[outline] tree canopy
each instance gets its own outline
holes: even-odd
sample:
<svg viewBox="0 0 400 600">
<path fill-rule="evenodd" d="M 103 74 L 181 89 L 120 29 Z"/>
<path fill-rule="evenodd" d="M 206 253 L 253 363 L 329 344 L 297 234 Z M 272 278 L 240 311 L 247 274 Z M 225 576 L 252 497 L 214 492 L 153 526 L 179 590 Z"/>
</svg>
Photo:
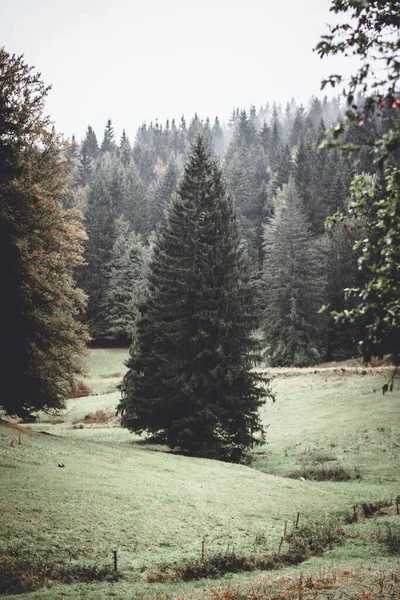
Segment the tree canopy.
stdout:
<svg viewBox="0 0 400 600">
<path fill-rule="evenodd" d="M 356 55 L 363 59 L 360 68 L 350 79 L 345 90 L 347 109 L 343 118 L 331 131 L 331 135 L 323 145 L 328 148 L 339 147 L 346 152 L 361 151 L 366 147 L 370 149 L 379 168 L 378 180 L 362 175 L 354 179 L 351 190 L 352 198 L 347 214 L 336 215 L 330 222 L 348 220 L 361 222 L 366 231 L 366 236 L 356 244 L 355 249 L 360 255 L 358 267 L 366 273 L 366 281 L 364 285 L 346 290 L 346 297 L 353 300 L 350 307 L 334 315 L 337 321 L 349 323 L 358 330 L 360 347 L 366 362 L 374 355 L 381 356 L 389 353 L 396 365 L 400 360 L 400 263 L 399 259 L 400 187 L 399 151 L 400 147 L 400 38 L 398 34 L 400 27 L 400 2 L 396 0 L 332 0 L 331 10 L 337 14 L 345 14 L 345 21 L 332 27 L 329 35 L 324 35 L 316 49 L 322 57 L 331 54 Z M 336 86 L 343 81 L 342 75 L 333 75 L 324 82 Z M 356 127 L 364 134 L 348 139 L 349 132 Z M 377 132 L 377 122 L 380 126 Z"/>
<path fill-rule="evenodd" d="M 85 295 L 76 287 L 73 277 L 73 269 L 82 262 L 83 245 L 86 239 L 79 212 L 74 208 L 63 208 L 70 205 L 68 163 L 62 142 L 57 136 L 43 113 L 45 99 L 48 89 L 23 59 L 0 49 L 0 267 L 2 286 L 0 297 L 0 324 L 3 348 L 0 364 L 2 387 L 0 403 L 7 413 L 24 417 L 40 409 L 48 410 L 62 407 L 65 399 L 73 392 L 76 375 L 82 372 L 80 360 L 87 338 L 86 331 L 77 318 L 85 307 Z"/>
<path fill-rule="evenodd" d="M 364 127 L 375 118 L 388 118 L 388 112 L 400 109 L 399 83 L 400 79 L 400 39 L 398 34 L 400 27 L 400 0 L 332 0 L 331 11 L 344 17 L 344 21 L 330 27 L 330 33 L 322 37 L 316 48 L 321 57 L 339 54 L 346 56 L 353 55 L 360 58 L 360 67 L 346 82 L 341 74 L 332 75 L 322 82 L 322 89 L 328 84 L 334 87 L 343 83 L 347 107 L 344 118 L 336 124 L 332 131 L 333 139 L 326 139 L 325 146 L 339 145 L 344 149 L 353 150 L 358 148 L 359 144 L 351 142 L 347 144 L 343 142 L 343 135 L 352 123 L 357 122 L 359 127 Z M 400 145 L 400 123 L 397 113 L 386 132 L 379 136 L 370 136 L 362 142 L 371 145 L 379 161 L 387 159 Z"/>
</svg>

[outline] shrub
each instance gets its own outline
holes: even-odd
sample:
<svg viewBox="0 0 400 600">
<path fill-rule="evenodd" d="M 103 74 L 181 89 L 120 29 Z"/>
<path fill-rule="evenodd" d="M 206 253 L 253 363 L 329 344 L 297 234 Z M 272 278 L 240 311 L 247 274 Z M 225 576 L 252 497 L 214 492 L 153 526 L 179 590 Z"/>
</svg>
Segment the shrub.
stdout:
<svg viewBox="0 0 400 600">
<path fill-rule="evenodd" d="M 285 476 L 291 478 L 298 479 L 303 478 L 307 480 L 320 481 L 347 481 L 353 478 L 352 477 L 351 473 L 342 466 L 332 466 L 330 467 L 322 465 L 318 466 L 304 466 L 300 469 L 288 472 Z M 355 478 L 360 479 L 359 471 L 355 473 Z"/>
<path fill-rule="evenodd" d="M 217 578 L 229 573 L 233 573 L 248 572 L 258 570 L 273 570 L 282 568 L 287 564 L 292 564 L 298 561 L 294 561 L 286 555 L 271 554 L 264 557 L 254 557 L 241 555 L 231 552 L 230 553 L 220 554 L 208 557 L 202 560 L 192 560 L 176 568 L 176 578 L 185 581 L 196 580 L 204 578 Z"/>
<path fill-rule="evenodd" d="M 115 415 L 115 411 L 108 409 L 100 409 L 96 411 L 85 415 L 84 420 L 85 422 L 94 423 L 104 423 L 112 419 Z"/>
<path fill-rule="evenodd" d="M 37 559 L 33 559 L 18 553 L 16 556 L 12 556 L 0 555 L 0 594 L 20 594 L 35 591 L 53 582 L 57 582 L 69 584 L 75 582 L 86 582 L 110 580 L 116 580 L 121 578 L 121 574 L 112 571 L 107 567 L 72 565 L 64 565 L 59 563 Z"/>
<path fill-rule="evenodd" d="M 286 538 L 289 548 L 285 554 L 267 554 L 263 556 L 246 556 L 232 552 L 208 556 L 202 559 L 194 559 L 175 566 L 173 570 L 167 565 L 160 565 L 148 571 L 146 578 L 147 582 L 184 581 L 198 580 L 205 578 L 218 578 L 229 573 L 236 573 L 260 570 L 269 571 L 283 568 L 290 565 L 297 565 L 312 556 L 321 554 L 327 550 L 343 542 L 344 534 L 343 530 L 337 521 L 325 521 L 323 522 L 308 523 L 292 531 Z"/>
<path fill-rule="evenodd" d="M 92 391 L 91 390 L 88 386 L 81 382 L 77 382 L 73 387 L 69 396 L 71 398 L 78 398 L 90 396 Z"/>
<path fill-rule="evenodd" d="M 74 425 L 86 423 L 105 423 L 111 420 L 115 415 L 115 411 L 108 409 L 100 409 L 96 411 L 89 413 L 85 415 L 84 419 L 78 419 L 73 422 Z"/>
<path fill-rule="evenodd" d="M 170 583 L 174 579 L 168 571 L 167 573 L 168 567 L 161 565 L 160 566 L 152 568 L 146 573 L 146 583 Z"/>
<path fill-rule="evenodd" d="M 328 521 L 306 523 L 291 532 L 286 538 L 289 545 L 289 549 L 288 554 L 298 558 L 299 562 L 305 560 L 314 555 L 319 555 L 332 548 L 337 545 L 342 544 L 345 534 L 338 521 L 326 520 Z"/>
<path fill-rule="evenodd" d="M 233 573 L 248 572 L 258 570 L 273 570 L 282 568 L 287 565 L 301 563 L 301 558 L 288 555 L 273 554 L 262 557 L 256 557 L 240 555 L 233 552 L 229 552 L 224 554 L 218 554 L 207 557 L 203 559 L 195 559 L 187 561 L 175 566 L 173 571 L 168 565 L 160 565 L 149 570 L 146 575 L 146 581 L 150 583 L 157 582 L 186 581 L 198 580 L 206 578 L 218 578 L 229 573 Z"/>
<path fill-rule="evenodd" d="M 353 513 L 346 516 L 345 521 L 347 524 L 356 522 L 365 518 L 372 518 L 378 513 L 385 512 L 383 511 L 393 505 L 393 499 L 389 500 L 383 500 L 373 503 L 361 503 L 353 507 Z"/>
<path fill-rule="evenodd" d="M 384 537 L 383 536 L 383 541 L 390 554 L 400 555 L 400 531 L 393 531 L 391 527 L 387 525 L 386 533 Z"/>
</svg>

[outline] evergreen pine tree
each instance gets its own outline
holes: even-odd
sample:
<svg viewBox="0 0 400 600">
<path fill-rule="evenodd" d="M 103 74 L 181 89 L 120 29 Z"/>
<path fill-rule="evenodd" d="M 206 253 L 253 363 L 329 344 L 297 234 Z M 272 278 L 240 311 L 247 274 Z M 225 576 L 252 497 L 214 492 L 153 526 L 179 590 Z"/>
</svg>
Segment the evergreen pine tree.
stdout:
<svg viewBox="0 0 400 600">
<path fill-rule="evenodd" d="M 132 158 L 132 149 L 129 140 L 124 129 L 122 133 L 120 145 L 119 150 L 120 159 L 123 165 L 126 166 L 128 165 Z"/>
<path fill-rule="evenodd" d="M 298 143 L 304 131 L 305 125 L 305 111 L 303 106 L 300 106 L 297 110 L 293 122 L 292 127 L 290 132 L 289 141 L 290 146 L 296 146 Z"/>
<path fill-rule="evenodd" d="M 143 318 L 139 321 L 137 339 L 130 352 L 129 369 L 123 381 L 120 408 L 123 425 L 134 431 L 155 434 L 170 446 L 195 455 L 238 461 L 246 450 L 254 445 L 263 431 L 257 413 L 269 388 L 257 386 L 260 376 L 250 372 L 254 358 L 254 341 L 250 333 L 255 322 L 251 307 L 253 295 L 246 272 L 235 211 L 225 192 L 221 172 L 206 150 L 202 138 L 197 139 L 176 194 L 168 210 L 167 220 L 156 236 L 150 268 L 148 297 L 143 306 Z"/>
<path fill-rule="evenodd" d="M 170 140 L 170 145 L 173 155 L 176 156 L 179 152 L 179 133 L 178 129 L 176 125 L 175 119 L 172 119 L 171 125 Z"/>
<path fill-rule="evenodd" d="M 301 137 L 296 153 L 294 171 L 295 182 L 299 193 L 303 201 L 312 232 L 315 236 L 320 235 L 324 232 L 324 224 L 325 218 L 330 214 L 333 201 L 332 192 L 326 185 L 326 177 L 329 177 L 329 169 L 325 169 L 327 160 L 326 154 L 318 152 L 318 148 L 319 142 L 322 138 L 322 129 L 319 129 L 313 139 L 312 130 L 308 129 L 306 134 Z"/>
<path fill-rule="evenodd" d="M 216 117 L 214 124 L 211 131 L 212 133 L 212 149 L 215 154 L 220 157 L 224 156 L 225 150 L 225 144 L 224 133 L 220 124 L 218 117 Z"/>
<path fill-rule="evenodd" d="M 105 127 L 102 144 L 101 145 L 101 153 L 112 152 L 116 146 L 115 141 L 115 137 L 111 119 L 108 119 Z"/>
<path fill-rule="evenodd" d="M 96 135 L 92 127 L 89 124 L 85 137 L 81 143 L 79 156 L 77 180 L 78 185 L 83 186 L 89 185 L 91 181 L 94 159 L 99 155 L 99 149 Z"/>
<path fill-rule="evenodd" d="M 202 120 L 200 120 L 196 112 L 195 114 L 189 125 L 187 132 L 188 140 L 189 145 L 191 146 L 195 141 L 199 135 L 202 135 L 203 131 L 203 124 Z"/>
<path fill-rule="evenodd" d="M 152 127 L 147 128 L 146 124 L 143 124 L 139 129 L 137 133 L 133 149 L 133 158 L 139 174 L 140 179 L 147 188 L 155 179 L 155 167 L 157 159 L 152 142 Z"/>
<path fill-rule="evenodd" d="M 225 158 L 225 173 L 230 191 L 239 208 L 243 232 L 252 254 L 259 257 L 261 252 L 260 226 L 264 213 L 266 198 L 266 186 L 268 179 L 265 154 L 261 146 L 261 142 L 254 125 L 253 121 L 249 120 L 244 110 L 236 122 L 234 133 Z"/>
<path fill-rule="evenodd" d="M 212 132 L 209 118 L 207 117 L 205 122 L 203 126 L 203 129 L 201 133 L 203 140 L 204 145 L 210 150 L 212 150 L 213 140 L 212 136 Z"/>
<path fill-rule="evenodd" d="M 81 149 L 85 149 L 86 154 L 92 159 L 98 158 L 99 151 L 99 147 L 96 135 L 92 127 L 89 125 L 84 138 L 81 145 Z"/>
<path fill-rule="evenodd" d="M 131 225 L 131 227 L 136 233 L 145 234 L 147 230 L 146 217 L 146 194 L 145 187 L 142 182 L 135 164 L 132 159 L 126 164 L 123 175 L 123 193 L 122 210 L 121 212 Z"/>
<path fill-rule="evenodd" d="M 66 163 L 67 172 L 70 174 L 68 186 L 71 190 L 75 192 L 79 184 L 79 169 L 80 165 L 79 146 L 73 133 L 71 140 L 66 140 L 64 143 L 64 156 Z M 74 193 L 68 197 L 64 198 L 64 208 L 72 208 L 75 204 Z"/>
<path fill-rule="evenodd" d="M 317 363 L 321 357 L 324 349 L 324 318 L 317 313 L 324 300 L 324 284 L 321 272 L 321 267 L 312 238 L 304 207 L 293 179 L 276 193 L 275 212 L 265 227 L 264 240 L 265 244 L 264 277 L 266 293 L 265 328 L 270 363 L 274 366 L 304 366 Z"/>
<path fill-rule="evenodd" d="M 91 183 L 86 190 L 86 227 L 89 239 L 86 248 L 85 255 L 87 267 L 79 270 L 77 276 L 80 284 L 88 295 L 88 306 L 86 315 L 91 335 L 99 341 L 108 335 L 107 314 L 109 304 L 106 299 L 106 294 L 109 284 L 110 271 L 108 267 L 115 238 L 115 232 L 114 221 L 121 216 L 130 223 L 131 230 L 141 234 L 145 232 L 145 191 L 132 158 L 126 167 L 116 154 L 105 153 L 95 161 L 95 167 Z"/>
<path fill-rule="evenodd" d="M 283 130 L 283 138 L 286 140 L 290 139 L 289 138 L 290 133 L 292 130 L 294 119 L 293 113 L 292 112 L 290 103 L 287 103 L 285 108 L 282 128 Z"/>
<path fill-rule="evenodd" d="M 188 132 L 184 115 L 182 115 L 179 126 L 178 137 L 178 149 L 180 154 L 185 155 L 188 147 Z"/>
<path fill-rule="evenodd" d="M 177 167 L 175 161 L 171 160 L 168 165 L 164 173 L 160 177 L 148 200 L 147 208 L 148 214 L 147 221 L 148 229 L 151 231 L 164 221 L 166 210 L 171 200 L 172 195 L 176 187 L 178 180 L 179 172 Z"/>
<path fill-rule="evenodd" d="M 271 136 L 271 132 L 270 128 L 266 122 L 265 122 L 262 127 L 260 131 L 259 136 L 260 142 L 263 149 L 266 157 L 268 158 L 268 154 L 270 145 Z"/>
<path fill-rule="evenodd" d="M 88 296 L 88 304 L 86 316 L 91 336 L 98 340 L 103 338 L 106 334 L 107 328 L 106 305 L 106 292 L 108 288 L 109 272 L 107 266 L 110 260 L 112 247 L 114 242 L 114 221 L 121 213 L 116 210 L 122 204 L 122 180 L 118 189 L 121 193 L 119 198 L 113 197 L 113 181 L 118 185 L 118 177 L 113 177 L 115 159 L 107 153 L 98 159 L 91 184 L 88 189 L 86 197 L 86 228 L 88 235 L 88 242 L 86 247 L 85 256 L 87 267 L 79 272 L 78 279 Z"/>
<path fill-rule="evenodd" d="M 275 188 L 281 188 L 285 184 L 289 182 L 290 176 L 293 168 L 293 164 L 290 149 L 288 144 L 283 144 L 280 148 L 279 152 L 276 158 L 276 170 L 274 175 L 274 182 Z"/>
<path fill-rule="evenodd" d="M 271 129 L 270 145 L 268 154 L 270 163 L 270 166 L 274 171 L 278 169 L 280 151 L 282 143 L 282 138 L 281 125 L 279 119 L 277 107 L 274 102 L 271 123 L 270 127 Z"/>
<path fill-rule="evenodd" d="M 108 328 L 106 334 L 107 338 L 124 342 L 132 342 L 135 336 L 137 323 L 139 315 L 139 306 L 144 302 L 147 286 L 146 274 L 149 257 L 148 247 L 145 247 L 140 237 L 132 231 L 129 224 L 122 216 L 115 221 L 115 238 L 108 267 L 110 271 L 108 287 L 106 294 L 106 304 Z"/>
<path fill-rule="evenodd" d="M 77 184 L 84 187 L 90 183 L 92 174 L 92 162 L 85 148 L 81 147 L 78 166 L 77 175 Z"/>
<path fill-rule="evenodd" d="M 309 110 L 309 115 L 313 129 L 316 131 L 320 126 L 323 119 L 323 106 L 320 100 L 316 97 L 312 97 Z"/>
</svg>

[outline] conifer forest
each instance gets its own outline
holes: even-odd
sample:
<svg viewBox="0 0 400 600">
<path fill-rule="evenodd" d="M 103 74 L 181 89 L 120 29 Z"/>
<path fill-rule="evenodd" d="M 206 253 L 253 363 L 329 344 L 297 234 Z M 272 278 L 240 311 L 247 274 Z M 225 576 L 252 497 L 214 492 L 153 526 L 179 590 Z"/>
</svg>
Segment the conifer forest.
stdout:
<svg viewBox="0 0 400 600">
<path fill-rule="evenodd" d="M 121 385 L 122 397 L 118 409 L 123 426 L 191 454 L 239 462 L 247 450 L 265 439 L 257 411 L 267 398 L 273 399 L 269 378 L 251 369 L 257 365 L 306 367 L 329 361 L 341 361 L 358 355 L 365 331 L 359 324 L 341 322 L 333 317 L 353 306 L 343 290 L 366 286 L 367 274 L 358 267 L 362 251 L 354 249 L 366 235 L 366 218 L 344 222 L 332 216 L 349 213 L 357 175 L 366 177 L 370 185 L 381 186 L 384 176 L 370 149 L 359 141 L 381 138 L 389 129 L 397 110 L 388 107 L 376 120 L 350 126 L 345 142 L 359 144 L 361 149 L 347 157 L 338 148 L 327 153 L 319 148 L 344 111 L 337 97 L 332 100 L 311 98 L 307 107 L 297 105 L 294 98 L 283 107 L 275 104 L 234 110 L 227 125 L 215 119 L 194 117 L 142 125 L 132 143 L 125 133 L 116 141 L 110 119 L 99 139 L 90 124 L 80 145 L 73 141 L 68 150 L 71 165 L 74 206 L 81 209 L 88 238 L 84 254 L 85 265 L 75 269 L 78 286 L 84 290 L 89 301 L 83 317 L 93 345 L 131 345 L 129 370 Z"/>
<path fill-rule="evenodd" d="M 345 359 L 357 353 L 357 330 L 335 326 L 328 312 L 319 311 L 323 305 L 340 312 L 345 306 L 343 290 L 361 284 L 356 254 L 352 249 L 357 239 L 363 236 L 363 225 L 326 224 L 327 217 L 346 210 L 349 202 L 351 182 L 357 174 L 365 173 L 377 180 L 381 175 L 371 153 L 365 148 L 349 158 L 337 151 L 326 153 L 318 150 L 329 128 L 339 117 L 343 108 L 338 100 L 312 98 L 307 107 L 297 105 L 293 99 L 285 106 L 267 105 L 258 110 L 254 107 L 234 110 L 228 124 L 222 125 L 218 118 L 202 120 L 196 114 L 186 122 L 185 118 L 159 123 L 142 124 L 132 143 L 123 132 L 121 140 L 115 140 L 111 119 L 98 139 L 90 124 L 80 145 L 73 142 L 68 152 L 74 175 L 73 184 L 75 202 L 83 212 L 88 239 L 85 251 L 86 266 L 77 270 L 77 281 L 89 298 L 85 319 L 94 343 L 130 343 L 135 337 L 138 316 L 148 288 L 148 270 L 158 233 L 161 229 L 183 174 L 186 161 L 200 134 L 205 148 L 218 162 L 227 192 L 235 208 L 240 229 L 241 246 L 246 259 L 244 270 L 252 285 L 258 334 L 267 363 L 274 366 L 308 366 L 322 361 Z M 361 136 L 381 136 L 390 125 L 394 110 L 387 109 L 380 119 L 360 127 L 355 123 L 348 134 L 348 141 L 358 141 Z M 182 237 L 186 234 L 184 221 L 180 224 Z"/>
<path fill-rule="evenodd" d="M 189 115 L 141 124 L 133 140 L 125 132 L 117 140 L 110 117 L 100 133 L 89 124 L 82 139 L 65 140 L 56 133 L 44 111 L 48 88 L 24 59 L 0 50 L 1 88 L 1 122 L 0 236 L 4 289 L 0 299 L 1 326 L 10 342 L 3 364 L 3 410 L 24 418 L 40 410 L 62 409 L 65 400 L 77 395 L 85 347 L 125 346 L 131 348 L 118 409 L 122 425 L 138 433 L 147 432 L 161 442 L 195 455 L 240 462 L 245 451 L 265 439 L 258 411 L 267 398 L 274 399 L 269 377 L 254 367 L 305 367 L 362 355 L 364 360 L 389 355 L 395 365 L 399 360 L 398 281 L 399 118 L 397 42 L 378 37 L 370 40 L 386 58 L 389 72 L 386 93 L 367 95 L 364 81 L 369 65 L 357 72 L 346 97 L 311 97 L 305 106 L 292 99 L 283 105 L 268 101 L 264 106 L 236 107 L 225 124 L 216 116 Z M 365 53 L 361 33 L 373 25 L 380 33 L 383 17 L 389 32 L 397 26 L 398 12 L 366 18 L 363 4 L 356 10 L 360 29 L 335 47 L 334 36 L 324 36 L 317 48 L 320 55 L 346 51 L 352 44 L 360 55 Z M 325 81 L 335 87 L 339 75 Z"/>
</svg>

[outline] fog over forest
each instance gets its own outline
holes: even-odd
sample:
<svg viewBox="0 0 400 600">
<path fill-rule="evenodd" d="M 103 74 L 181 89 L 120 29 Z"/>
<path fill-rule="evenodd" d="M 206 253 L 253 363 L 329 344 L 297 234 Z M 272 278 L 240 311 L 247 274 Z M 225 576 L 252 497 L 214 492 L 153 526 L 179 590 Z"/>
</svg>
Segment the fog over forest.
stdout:
<svg viewBox="0 0 400 600">
<path fill-rule="evenodd" d="M 88 265 L 78 272 L 78 282 L 88 295 L 87 321 L 91 335 L 97 343 L 133 341 L 135 329 L 134 322 L 146 292 L 146 274 L 152 250 L 152 239 L 163 221 L 181 175 L 188 154 L 198 135 L 220 162 L 228 191 L 237 208 L 251 272 L 256 284 L 260 334 L 265 342 L 266 360 L 271 365 L 308 365 L 327 360 L 348 358 L 356 353 L 357 332 L 334 327 L 328 313 L 319 313 L 322 304 L 339 311 L 344 307 L 343 289 L 360 284 L 357 256 L 352 250 L 357 237 L 363 234 L 362 228 L 325 227 L 325 219 L 336 212 L 346 210 L 351 179 L 358 173 L 376 173 L 372 155 L 365 149 L 348 158 L 335 151 L 328 154 L 318 149 L 330 126 L 337 121 L 342 110 L 339 98 L 313 98 L 305 107 L 297 104 L 294 98 L 284 106 L 268 103 L 260 108 L 234 109 L 228 124 L 221 124 L 218 117 L 202 119 L 195 115 L 187 120 L 183 117 L 162 123 L 155 121 L 140 127 L 134 140 L 129 140 L 124 131 L 120 140 L 115 139 L 112 122 L 108 120 L 103 133 L 97 135 L 90 125 L 80 144 L 73 143 L 70 151 L 74 172 L 74 197 L 84 212 L 88 241 L 85 256 Z M 353 125 L 348 134 L 348 140 L 366 139 L 382 134 L 390 122 L 391 112 L 389 108 L 381 118 L 363 128 Z M 124 276 L 128 268 L 132 277 Z M 118 297 L 118 312 L 114 307 Z"/>
</svg>

